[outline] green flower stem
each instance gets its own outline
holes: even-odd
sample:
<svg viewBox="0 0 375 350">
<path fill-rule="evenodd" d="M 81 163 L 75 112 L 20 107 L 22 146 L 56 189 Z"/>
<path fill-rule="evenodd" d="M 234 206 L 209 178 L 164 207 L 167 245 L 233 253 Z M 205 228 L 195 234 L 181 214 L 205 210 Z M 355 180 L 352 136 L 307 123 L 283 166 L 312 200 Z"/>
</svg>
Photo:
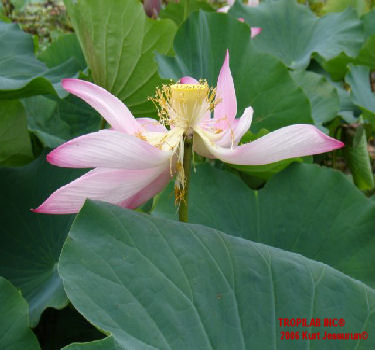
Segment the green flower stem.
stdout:
<svg viewBox="0 0 375 350">
<path fill-rule="evenodd" d="M 192 146 L 192 139 L 185 139 L 184 146 L 183 169 L 184 167 L 185 183 L 183 197 L 181 200 L 179 208 L 179 221 L 188 222 L 188 197 L 189 193 L 190 175 L 191 171 L 192 153 L 193 153 Z"/>
</svg>

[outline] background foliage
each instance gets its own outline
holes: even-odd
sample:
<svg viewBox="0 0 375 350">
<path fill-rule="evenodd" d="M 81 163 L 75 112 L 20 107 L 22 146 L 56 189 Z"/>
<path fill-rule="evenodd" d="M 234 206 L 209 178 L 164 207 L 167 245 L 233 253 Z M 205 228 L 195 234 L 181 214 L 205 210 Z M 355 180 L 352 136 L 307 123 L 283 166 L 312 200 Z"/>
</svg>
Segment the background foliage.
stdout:
<svg viewBox="0 0 375 350">
<path fill-rule="evenodd" d="M 370 349 L 375 347 L 375 235 L 374 169 L 375 95 L 375 3 L 369 0 L 263 0 L 257 8 L 237 0 L 227 14 L 215 11 L 226 3 L 218 1 L 183 0 L 161 3 L 161 11 L 149 19 L 138 0 L 79 0 L 73 1 L 3 0 L 0 4 L 0 175 L 1 182 L 0 251 L 0 349 L 8 349 L 214 349 L 300 349 L 306 346 L 322 349 Z M 156 117 L 156 111 L 148 99 L 163 82 L 187 75 L 205 79 L 214 87 L 227 48 L 239 106 L 238 117 L 249 104 L 255 111 L 253 123 L 241 142 L 248 142 L 278 128 L 295 123 L 311 123 L 326 133 L 345 142 L 345 149 L 318 156 L 287 160 L 264 166 L 233 166 L 196 157 L 190 195 L 190 224 L 177 223 L 172 184 L 137 212 L 88 201 L 78 215 L 49 216 L 29 212 L 58 187 L 83 174 L 85 170 L 57 168 L 47 164 L 45 158 L 47 151 L 70 139 L 100 129 L 101 118 L 91 107 L 62 89 L 59 80 L 74 77 L 92 81 L 118 96 L 136 117 Z M 297 330 L 278 327 L 278 317 L 344 318 L 347 324 L 339 332 L 368 332 L 369 339 L 344 342 L 280 341 L 280 332 Z M 250 26 L 263 28 L 259 35 L 250 40 Z"/>
</svg>

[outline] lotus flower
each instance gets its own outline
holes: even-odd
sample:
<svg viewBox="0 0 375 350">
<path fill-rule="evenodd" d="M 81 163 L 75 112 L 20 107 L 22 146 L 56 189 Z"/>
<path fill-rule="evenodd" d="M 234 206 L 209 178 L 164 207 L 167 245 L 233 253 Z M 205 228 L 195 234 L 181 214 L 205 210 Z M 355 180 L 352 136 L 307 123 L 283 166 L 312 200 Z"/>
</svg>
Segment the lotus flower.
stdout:
<svg viewBox="0 0 375 350">
<path fill-rule="evenodd" d="M 104 89 L 89 82 L 76 79 L 63 80 L 62 85 L 66 90 L 84 100 L 99 112 L 112 128 L 99 131 L 75 138 L 63 144 L 48 154 L 47 159 L 51 164 L 63 167 L 94 168 L 84 175 L 54 192 L 35 212 L 60 214 L 78 212 L 87 198 L 104 201 L 130 208 L 136 208 L 162 190 L 175 174 L 180 186 L 183 181 L 183 168 L 182 164 L 185 138 L 192 138 L 194 151 L 205 157 L 219 159 L 225 162 L 240 165 L 263 165 L 284 159 L 321 153 L 342 147 L 343 143 L 326 135 L 313 126 L 306 124 L 291 125 L 270 133 L 252 142 L 239 145 L 241 138 L 251 125 L 253 109 L 248 106 L 240 118 L 236 120 L 237 104 L 234 85 L 229 65 L 228 51 L 218 77 L 216 90 L 209 88 L 206 82 L 196 80 L 191 77 L 183 77 L 178 84 L 166 85 L 158 89 L 154 100 L 159 109 L 160 122 L 149 118 L 135 118 L 121 101 Z"/>
<path fill-rule="evenodd" d="M 228 5 L 224 6 L 221 8 L 216 11 L 222 13 L 227 13 L 233 5 L 235 1 L 236 0 L 228 0 Z M 251 38 L 253 38 L 256 36 L 261 33 L 262 29 L 261 27 L 252 27 L 250 28 L 251 32 Z M 253 7 L 257 7 L 259 4 L 259 0 L 248 0 L 247 6 Z M 242 18 L 238 18 L 239 21 L 244 22 L 244 19 Z"/>
<path fill-rule="evenodd" d="M 144 9 L 147 16 L 155 19 L 158 17 L 161 7 L 162 3 L 161 0 L 144 0 L 143 3 Z"/>
</svg>

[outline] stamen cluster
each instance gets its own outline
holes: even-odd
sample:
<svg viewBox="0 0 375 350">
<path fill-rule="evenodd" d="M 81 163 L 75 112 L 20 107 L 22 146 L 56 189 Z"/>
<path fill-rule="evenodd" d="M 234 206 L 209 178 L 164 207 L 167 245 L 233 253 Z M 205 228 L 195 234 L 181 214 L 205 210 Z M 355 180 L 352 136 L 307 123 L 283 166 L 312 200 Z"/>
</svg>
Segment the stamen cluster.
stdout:
<svg viewBox="0 0 375 350">
<path fill-rule="evenodd" d="M 208 115 L 210 118 L 210 113 L 215 107 L 217 103 L 215 100 L 216 89 L 210 88 L 205 80 L 201 80 L 198 84 L 176 84 L 164 85 L 156 90 L 155 98 L 151 98 L 157 108 L 158 112 L 159 120 L 163 125 L 175 128 L 176 127 L 184 129 L 185 136 L 191 134 L 194 129 L 195 125 Z"/>
</svg>

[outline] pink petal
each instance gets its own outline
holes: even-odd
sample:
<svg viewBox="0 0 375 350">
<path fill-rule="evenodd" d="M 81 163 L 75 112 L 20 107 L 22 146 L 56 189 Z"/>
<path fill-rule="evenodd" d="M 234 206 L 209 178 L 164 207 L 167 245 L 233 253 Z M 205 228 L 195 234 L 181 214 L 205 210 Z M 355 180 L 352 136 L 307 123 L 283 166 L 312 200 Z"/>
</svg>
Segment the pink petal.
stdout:
<svg viewBox="0 0 375 350">
<path fill-rule="evenodd" d="M 134 117 L 125 105 L 116 97 L 104 89 L 90 82 L 77 79 L 63 79 L 62 84 L 63 88 L 72 94 L 78 96 L 100 113 L 113 128 L 115 130 L 122 131 L 131 134 L 133 134 L 139 130 L 139 127 Z"/>
<path fill-rule="evenodd" d="M 119 204 L 125 208 L 133 209 L 137 208 L 146 202 L 164 189 L 171 180 L 172 178 L 171 171 L 168 166 L 160 175 L 147 186 L 139 192 L 130 198 Z"/>
<path fill-rule="evenodd" d="M 240 165 L 263 165 L 290 158 L 299 157 L 326 152 L 343 147 L 343 143 L 324 134 L 312 125 L 306 124 L 297 124 L 285 127 L 270 133 L 252 142 L 233 148 L 234 149 L 220 147 L 213 145 L 209 141 L 202 138 L 205 143 L 208 150 L 213 155 L 224 162 Z"/>
<path fill-rule="evenodd" d="M 193 150 L 200 155 L 206 158 L 212 159 L 217 158 L 211 154 L 201 136 L 199 132 L 195 132 L 193 138 Z"/>
<path fill-rule="evenodd" d="M 156 120 L 152 118 L 137 118 L 136 120 L 141 127 L 146 131 L 155 132 L 167 132 L 167 130 L 165 126 L 161 124 Z"/>
<path fill-rule="evenodd" d="M 232 145 L 237 146 L 240 141 L 242 137 L 249 129 L 251 125 L 253 114 L 253 107 L 249 107 L 245 109 L 243 114 L 240 119 L 235 119 L 232 123 L 230 129 L 226 130 L 223 136 L 216 144 L 222 147 L 231 147 Z"/>
<path fill-rule="evenodd" d="M 44 202 L 38 208 L 31 210 L 38 213 L 63 214 L 75 213 L 80 210 L 87 198 L 94 200 L 99 200 L 115 204 L 119 204 L 138 193 L 157 178 L 165 171 L 166 167 L 153 168 L 142 170 L 128 170 L 118 169 L 96 168 L 70 183 L 60 188 L 56 191 Z"/>
<path fill-rule="evenodd" d="M 262 29 L 261 27 L 251 27 L 251 38 L 253 38 L 259 34 L 261 33 Z"/>
<path fill-rule="evenodd" d="M 180 84 L 198 84 L 199 82 L 195 79 L 189 76 L 185 76 L 183 77 L 179 80 Z"/>
<path fill-rule="evenodd" d="M 229 10 L 231 6 L 227 5 L 225 6 L 224 6 L 218 9 L 217 12 L 222 13 L 227 13 Z"/>
<path fill-rule="evenodd" d="M 79 168 L 92 167 L 120 168 L 127 169 L 144 169 L 159 166 L 168 162 L 172 155 L 172 152 L 162 151 L 137 137 L 112 130 L 100 130 L 102 131 L 92 133 L 78 137 L 67 142 L 58 147 L 47 155 L 47 161 L 54 165 L 65 167 L 75 167 Z"/>
<path fill-rule="evenodd" d="M 257 7 L 259 4 L 259 0 L 248 0 L 248 1 L 247 5 L 251 7 Z"/>
<path fill-rule="evenodd" d="M 216 126 L 220 129 L 224 130 L 227 129 L 235 118 L 237 111 L 237 104 L 233 80 L 230 69 L 229 64 L 229 54 L 228 50 L 227 50 L 224 62 L 219 74 L 217 83 L 216 94 L 216 99 L 220 101 L 215 108 L 214 113 L 214 118 L 216 121 Z"/>
</svg>

